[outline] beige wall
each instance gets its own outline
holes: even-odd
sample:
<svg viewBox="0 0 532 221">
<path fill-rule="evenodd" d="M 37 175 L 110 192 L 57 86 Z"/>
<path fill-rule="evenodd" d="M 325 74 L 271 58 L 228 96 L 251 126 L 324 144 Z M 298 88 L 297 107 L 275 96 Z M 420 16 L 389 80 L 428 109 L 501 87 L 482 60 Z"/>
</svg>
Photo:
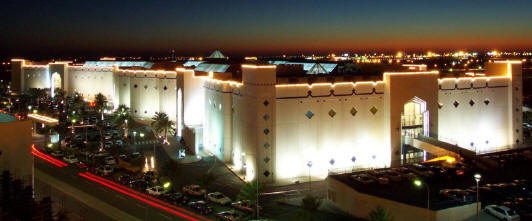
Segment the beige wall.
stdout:
<svg viewBox="0 0 532 221">
<path fill-rule="evenodd" d="M 372 210 L 379 206 L 385 208 L 394 218 L 394 220 L 412 220 L 447 221 L 457 221 L 466 219 L 476 215 L 476 204 L 474 203 L 458 207 L 455 207 L 442 210 L 432 210 L 428 211 L 424 208 L 414 206 L 386 199 L 358 192 L 345 184 L 333 178 L 328 178 L 327 180 L 328 198 L 334 205 L 346 212 L 358 218 L 367 218 Z"/>
<path fill-rule="evenodd" d="M 0 149 L 1 153 L 0 158 L 0 170 L 9 170 L 13 173 L 15 178 L 23 179 L 27 184 L 31 184 L 32 166 L 31 143 L 32 145 L 32 129 L 33 123 L 29 120 L 25 121 L 18 121 L 6 123 L 0 123 L 0 135 Z"/>
</svg>

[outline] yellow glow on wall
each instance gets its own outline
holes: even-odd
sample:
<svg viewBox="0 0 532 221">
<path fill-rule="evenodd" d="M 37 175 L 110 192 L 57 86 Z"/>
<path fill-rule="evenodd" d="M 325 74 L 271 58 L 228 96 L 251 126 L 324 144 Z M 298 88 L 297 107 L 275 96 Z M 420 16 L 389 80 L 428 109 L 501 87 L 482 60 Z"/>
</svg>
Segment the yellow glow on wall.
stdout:
<svg viewBox="0 0 532 221">
<path fill-rule="evenodd" d="M 306 83 L 296 84 L 279 84 L 274 86 L 277 87 L 306 87 L 311 88 L 314 86 L 330 86 L 334 88 L 337 85 L 352 85 L 353 87 L 360 84 L 372 84 L 373 86 L 377 86 L 378 83 L 383 83 L 383 81 L 362 81 L 360 82 L 347 82 L 327 83 L 318 83 L 310 84 Z"/>
</svg>

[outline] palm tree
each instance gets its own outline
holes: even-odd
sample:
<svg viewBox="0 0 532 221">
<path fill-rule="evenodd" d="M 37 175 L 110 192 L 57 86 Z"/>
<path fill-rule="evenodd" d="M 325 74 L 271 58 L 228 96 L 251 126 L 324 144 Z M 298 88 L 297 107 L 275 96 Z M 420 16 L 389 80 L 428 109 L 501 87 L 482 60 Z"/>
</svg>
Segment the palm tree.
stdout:
<svg viewBox="0 0 532 221">
<path fill-rule="evenodd" d="M 127 123 L 128 121 L 131 122 L 132 120 L 130 110 L 126 105 L 122 104 L 118 106 L 114 113 L 114 118 L 115 124 L 120 125 L 124 128 L 124 137 L 126 137 L 128 133 L 127 129 L 128 129 Z"/>
<path fill-rule="evenodd" d="M 167 114 L 163 112 L 156 112 L 154 117 L 152 117 L 152 119 L 151 126 L 156 133 L 159 134 L 164 131 L 165 141 L 166 143 L 167 141 L 167 134 L 169 129 L 170 129 L 174 122 L 170 120 Z"/>
<path fill-rule="evenodd" d="M 101 119 L 103 120 L 103 116 L 104 108 L 106 107 L 107 103 L 108 102 L 106 97 L 101 93 L 98 93 L 95 97 L 95 107 L 97 110 L 101 115 Z"/>
<path fill-rule="evenodd" d="M 103 143 L 104 141 L 103 132 L 105 129 L 105 124 L 104 126 L 103 122 L 98 122 L 100 123 L 96 123 L 96 128 L 98 129 L 100 136 L 100 150 L 103 150 Z"/>
<path fill-rule="evenodd" d="M 53 130 L 57 132 L 59 134 L 59 138 L 58 145 L 59 149 L 61 149 L 61 143 L 65 136 L 69 131 L 69 130 L 68 126 L 66 122 L 59 122 L 59 124 L 55 125 L 53 128 Z"/>
<path fill-rule="evenodd" d="M 253 212 L 254 210 L 253 217 L 259 218 L 257 216 L 257 212 L 258 206 L 257 208 L 258 202 L 258 197 L 260 196 L 260 192 L 262 192 L 262 186 L 255 182 L 251 182 L 245 184 L 240 191 L 240 192 L 237 197 L 238 200 L 244 200 L 249 201 L 254 208 Z"/>
<path fill-rule="evenodd" d="M 386 211 L 383 207 L 379 206 L 377 207 L 371 211 L 369 216 L 368 221 L 393 221 L 394 219 L 392 215 Z"/>
<path fill-rule="evenodd" d="M 302 206 L 304 210 L 306 210 L 310 221 L 312 221 L 313 215 L 318 209 L 319 208 L 321 204 L 321 200 L 314 196 L 310 194 L 308 194 L 302 199 L 302 203 L 301 206 Z"/>
</svg>

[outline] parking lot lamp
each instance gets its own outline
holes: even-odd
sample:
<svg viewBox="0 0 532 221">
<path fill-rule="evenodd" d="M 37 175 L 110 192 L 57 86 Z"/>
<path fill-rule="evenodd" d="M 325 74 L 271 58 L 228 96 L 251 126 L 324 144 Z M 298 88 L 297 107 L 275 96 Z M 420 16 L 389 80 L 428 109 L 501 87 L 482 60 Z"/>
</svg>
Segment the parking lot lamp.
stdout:
<svg viewBox="0 0 532 221">
<path fill-rule="evenodd" d="M 426 219 L 429 220 L 430 210 L 430 190 L 428 184 L 418 179 L 415 179 L 414 181 L 414 185 L 418 187 L 425 187 L 427 191 L 427 215 Z"/>
<path fill-rule="evenodd" d="M 133 131 L 133 141 L 135 149 L 135 152 L 137 152 L 137 148 L 135 147 L 137 147 L 136 142 L 136 131 Z"/>
<path fill-rule="evenodd" d="M 474 179 L 476 180 L 476 198 L 477 196 L 476 203 L 476 220 L 478 221 L 479 219 L 479 184 L 481 177 L 481 175 L 477 173 L 477 174 L 474 175 Z"/>
</svg>

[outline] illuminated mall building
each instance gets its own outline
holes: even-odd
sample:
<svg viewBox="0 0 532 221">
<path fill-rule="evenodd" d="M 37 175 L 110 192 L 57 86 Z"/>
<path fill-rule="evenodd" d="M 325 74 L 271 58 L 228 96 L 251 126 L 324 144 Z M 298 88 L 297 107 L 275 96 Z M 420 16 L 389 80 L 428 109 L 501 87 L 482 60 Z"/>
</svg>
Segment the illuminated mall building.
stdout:
<svg viewBox="0 0 532 221">
<path fill-rule="evenodd" d="M 257 177 L 263 182 L 290 180 L 308 176 L 309 170 L 314 178 L 323 178 L 331 171 L 355 168 L 395 166 L 414 158 L 427 156 L 423 151 L 408 151 L 420 136 L 428 136 L 478 152 L 482 152 L 520 143 L 522 136 L 522 76 L 521 63 L 514 61 L 495 61 L 486 63 L 485 73 L 450 77 L 428 69 L 423 65 L 404 66 L 404 70 L 385 71 L 371 78 L 349 74 L 338 74 L 343 67 L 336 63 L 303 63 L 279 61 L 242 63 L 223 61 L 190 61 L 175 69 L 156 71 L 150 62 L 129 62 L 107 61 L 89 62 L 79 65 L 63 62 L 36 65 L 29 61 L 12 59 L 12 89 L 21 92 L 34 88 L 61 88 L 69 94 L 77 92 L 88 98 L 102 92 L 114 105 L 123 104 L 128 105 L 136 118 L 149 118 L 157 112 L 166 112 L 177 123 L 178 133 L 195 146 L 195 151 L 207 150 L 244 174 L 249 181 Z"/>
</svg>

